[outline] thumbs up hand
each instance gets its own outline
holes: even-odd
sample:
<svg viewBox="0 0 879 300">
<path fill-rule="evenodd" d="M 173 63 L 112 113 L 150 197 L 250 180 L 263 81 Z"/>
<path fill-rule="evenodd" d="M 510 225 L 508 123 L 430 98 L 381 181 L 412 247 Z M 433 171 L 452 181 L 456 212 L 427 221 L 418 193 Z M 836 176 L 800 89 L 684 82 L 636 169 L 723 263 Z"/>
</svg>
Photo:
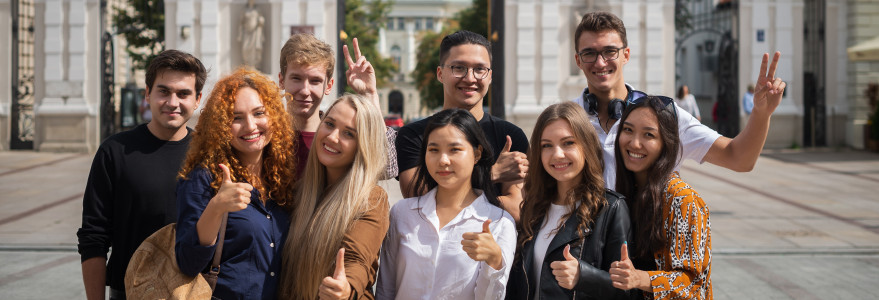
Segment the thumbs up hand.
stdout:
<svg viewBox="0 0 879 300">
<path fill-rule="evenodd" d="M 563 261 L 553 261 L 550 265 L 553 271 L 552 272 L 561 287 L 569 290 L 574 288 L 578 282 L 580 270 L 579 267 L 579 260 L 574 257 L 570 254 L 570 245 L 568 245 L 564 248 L 563 253 L 565 260 Z"/>
<path fill-rule="evenodd" d="M 627 243 L 623 243 L 621 247 L 621 261 L 613 262 L 609 271 L 613 286 L 619 289 L 627 290 L 637 288 L 644 290 L 651 290 L 649 275 L 647 272 L 635 269 L 629 257 L 627 249 Z"/>
<path fill-rule="evenodd" d="M 491 176 L 493 182 L 498 183 L 510 182 L 518 180 L 524 179 L 527 174 L 529 164 L 526 154 L 516 151 L 511 151 L 512 142 L 510 136 L 506 136 L 506 144 L 499 155 L 497 160 L 492 167 Z"/>
<path fill-rule="evenodd" d="M 225 212 L 233 212 L 245 209 L 250 202 L 251 192 L 253 188 L 249 183 L 237 183 L 232 181 L 231 177 L 231 173 L 228 167 L 223 164 L 219 164 L 219 166 L 223 171 L 223 181 L 216 195 L 210 202 L 218 206 L 219 210 Z"/>
<path fill-rule="evenodd" d="M 335 269 L 332 276 L 328 276 L 323 279 L 319 288 L 319 298 L 323 300 L 326 299 L 348 299 L 351 293 L 351 287 L 346 277 L 344 263 L 344 248 L 340 248 L 336 256 Z"/>
<path fill-rule="evenodd" d="M 503 259 L 501 250 L 490 231 L 489 224 L 491 223 L 491 219 L 484 221 L 482 232 L 472 232 L 464 233 L 463 236 L 462 243 L 463 249 L 472 260 L 484 262 L 496 270 L 500 270 L 503 263 Z"/>
</svg>

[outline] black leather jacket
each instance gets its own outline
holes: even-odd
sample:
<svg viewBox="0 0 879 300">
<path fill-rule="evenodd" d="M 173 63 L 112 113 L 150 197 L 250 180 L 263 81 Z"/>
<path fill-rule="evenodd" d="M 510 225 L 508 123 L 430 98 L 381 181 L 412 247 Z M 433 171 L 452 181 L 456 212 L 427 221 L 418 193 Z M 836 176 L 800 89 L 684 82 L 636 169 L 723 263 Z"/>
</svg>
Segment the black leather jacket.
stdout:
<svg viewBox="0 0 879 300">
<path fill-rule="evenodd" d="M 540 288 L 539 299 L 637 299 L 640 293 L 636 291 L 625 291 L 613 287 L 608 271 L 612 262 L 619 261 L 621 245 L 631 234 L 629 212 L 622 195 L 608 189 L 605 194 L 607 203 L 600 211 L 593 225 L 588 230 L 582 244 L 576 231 L 579 220 L 579 216 L 573 215 L 566 220 L 565 224 L 553 239 L 547 249 L 540 276 Z M 534 239 L 524 245 L 520 253 L 516 253 L 516 259 L 511 271 L 507 287 L 506 299 L 533 299 L 537 285 L 533 265 Z M 563 250 L 567 244 L 571 245 L 570 254 L 580 259 L 580 276 L 573 290 L 560 287 L 552 272 L 550 265 L 553 261 L 564 261 Z M 534 232 L 539 232 L 540 228 L 534 228 Z"/>
</svg>

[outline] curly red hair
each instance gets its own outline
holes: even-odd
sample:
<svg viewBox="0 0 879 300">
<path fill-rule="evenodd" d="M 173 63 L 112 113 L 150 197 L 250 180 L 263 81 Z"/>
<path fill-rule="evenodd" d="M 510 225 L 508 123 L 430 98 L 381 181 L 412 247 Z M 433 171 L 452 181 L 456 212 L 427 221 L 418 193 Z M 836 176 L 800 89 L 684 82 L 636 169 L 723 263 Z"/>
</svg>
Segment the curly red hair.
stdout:
<svg viewBox="0 0 879 300">
<path fill-rule="evenodd" d="M 188 174 L 197 168 L 205 168 L 214 176 L 211 186 L 216 192 L 222 183 L 223 172 L 217 164 L 224 164 L 229 167 L 233 181 L 247 181 L 259 190 L 262 199 L 272 199 L 281 206 L 289 206 L 292 201 L 292 194 L 297 162 L 296 158 L 294 133 L 290 118 L 284 109 L 278 87 L 275 83 L 263 75 L 249 68 L 239 68 L 233 73 L 219 80 L 215 85 L 199 118 L 189 150 L 179 174 L 180 178 L 187 179 Z M 267 146 L 263 149 L 262 176 L 258 179 L 241 164 L 230 143 L 233 138 L 230 128 L 233 118 L 233 110 L 238 92 L 242 88 L 251 88 L 257 91 L 269 118 L 269 125 L 273 133 Z"/>
</svg>

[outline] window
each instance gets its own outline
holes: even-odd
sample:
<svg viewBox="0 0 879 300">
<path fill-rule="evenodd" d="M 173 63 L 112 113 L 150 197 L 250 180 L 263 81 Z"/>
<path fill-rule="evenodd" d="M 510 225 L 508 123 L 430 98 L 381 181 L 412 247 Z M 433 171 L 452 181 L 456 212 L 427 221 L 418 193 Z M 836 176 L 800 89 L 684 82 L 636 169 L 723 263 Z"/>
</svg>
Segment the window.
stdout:
<svg viewBox="0 0 879 300">
<path fill-rule="evenodd" d="M 404 22 L 404 18 L 400 17 L 398 17 L 397 20 L 397 29 L 400 30 L 404 30 L 405 28 Z"/>
<path fill-rule="evenodd" d="M 394 20 L 393 18 L 389 18 L 387 24 L 387 29 L 390 30 L 394 30 Z"/>
<path fill-rule="evenodd" d="M 434 30 L 434 19 L 429 17 L 425 19 L 425 29 L 428 30 Z"/>
<path fill-rule="evenodd" d="M 415 25 L 415 30 L 417 31 L 422 29 L 422 18 L 415 18 L 414 23 L 415 21 L 414 27 Z"/>
</svg>

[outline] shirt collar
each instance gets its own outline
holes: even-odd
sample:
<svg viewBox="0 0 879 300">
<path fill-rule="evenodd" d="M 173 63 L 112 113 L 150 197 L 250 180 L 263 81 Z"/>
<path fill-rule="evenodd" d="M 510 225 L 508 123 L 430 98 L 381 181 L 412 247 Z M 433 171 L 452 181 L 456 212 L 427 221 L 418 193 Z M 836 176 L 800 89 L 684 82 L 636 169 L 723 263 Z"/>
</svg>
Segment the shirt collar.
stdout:
<svg viewBox="0 0 879 300">
<path fill-rule="evenodd" d="M 468 206 L 464 208 L 460 214 L 462 220 L 472 218 L 482 222 L 490 218 L 491 208 L 493 205 L 489 203 L 483 191 L 478 189 L 473 189 L 479 196 Z M 437 188 L 433 188 L 429 192 L 422 196 L 418 197 L 417 201 L 413 201 L 409 203 L 410 209 L 416 210 L 420 210 L 425 217 L 436 225 L 440 223 L 439 222 L 436 212 L 436 196 Z"/>
</svg>

